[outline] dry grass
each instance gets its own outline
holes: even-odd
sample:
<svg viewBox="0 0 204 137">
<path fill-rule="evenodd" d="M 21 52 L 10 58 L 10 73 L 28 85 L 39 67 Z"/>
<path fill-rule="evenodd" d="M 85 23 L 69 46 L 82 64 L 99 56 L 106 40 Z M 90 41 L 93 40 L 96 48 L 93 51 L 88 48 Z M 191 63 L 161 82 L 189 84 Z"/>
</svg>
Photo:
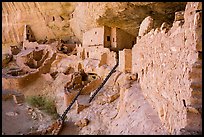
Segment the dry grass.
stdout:
<svg viewBox="0 0 204 137">
<path fill-rule="evenodd" d="M 56 119 L 58 116 L 56 108 L 54 101 L 54 100 L 41 96 L 30 96 L 26 98 L 26 102 L 29 102 L 27 103 L 34 107 L 36 107 L 41 110 L 48 114 L 48 115 L 52 116 L 53 119 Z"/>
</svg>

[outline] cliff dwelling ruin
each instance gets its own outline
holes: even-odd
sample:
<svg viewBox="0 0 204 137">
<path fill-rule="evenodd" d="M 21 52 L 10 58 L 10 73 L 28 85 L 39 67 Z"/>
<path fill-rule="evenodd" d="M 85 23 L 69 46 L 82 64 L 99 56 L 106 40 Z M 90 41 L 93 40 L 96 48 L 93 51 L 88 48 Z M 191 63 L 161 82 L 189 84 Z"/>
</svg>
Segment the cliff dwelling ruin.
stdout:
<svg viewBox="0 0 204 137">
<path fill-rule="evenodd" d="M 132 35 L 118 28 L 112 28 L 105 26 L 102 27 L 94 28 L 85 32 L 83 35 L 83 45 L 86 46 L 96 46 L 101 45 L 105 47 L 105 48 L 109 48 L 113 50 L 121 50 L 125 48 L 126 49 L 131 49 L 134 44 L 135 44 L 136 38 Z"/>
<path fill-rule="evenodd" d="M 43 135 L 47 134 L 60 135 L 129 135 L 202 135 L 202 2 L 120 2 L 116 3 L 88 2 L 56 2 L 56 6 L 49 2 L 42 3 L 34 2 L 2 2 L 2 126 L 2 135 L 14 134 L 23 135 Z M 15 21 L 11 21 L 13 8 L 16 16 Z M 35 11 L 31 16 L 38 21 L 37 23 L 28 16 L 31 11 Z M 23 6 L 28 13 L 22 12 Z M 45 24 L 40 24 L 42 19 Z"/>
</svg>

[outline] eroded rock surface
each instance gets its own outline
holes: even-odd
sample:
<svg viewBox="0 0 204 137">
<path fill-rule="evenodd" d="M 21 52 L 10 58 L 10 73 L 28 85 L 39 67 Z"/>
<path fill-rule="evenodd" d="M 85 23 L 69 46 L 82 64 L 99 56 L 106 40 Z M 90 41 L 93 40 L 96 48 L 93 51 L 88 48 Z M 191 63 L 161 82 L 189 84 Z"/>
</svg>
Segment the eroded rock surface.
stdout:
<svg viewBox="0 0 204 137">
<path fill-rule="evenodd" d="M 15 44 L 23 40 L 23 36 L 22 32 L 25 24 L 29 24 L 35 36 L 36 40 L 54 39 L 58 38 L 62 39 L 71 43 L 78 42 L 82 42 L 82 33 L 90 29 L 99 25 L 106 25 L 110 27 L 118 27 L 130 33 L 135 36 L 137 35 L 141 21 L 146 17 L 150 15 L 155 21 L 155 26 L 160 26 L 164 21 L 168 22 L 172 22 L 174 18 L 174 12 L 177 11 L 184 10 L 186 2 L 123 2 L 62 2 L 58 2 L 54 4 L 51 2 L 11 2 L 2 2 L 2 25 L 3 29 L 2 34 L 2 41 L 5 45 L 3 51 L 6 51 L 7 45 L 10 44 Z"/>
</svg>

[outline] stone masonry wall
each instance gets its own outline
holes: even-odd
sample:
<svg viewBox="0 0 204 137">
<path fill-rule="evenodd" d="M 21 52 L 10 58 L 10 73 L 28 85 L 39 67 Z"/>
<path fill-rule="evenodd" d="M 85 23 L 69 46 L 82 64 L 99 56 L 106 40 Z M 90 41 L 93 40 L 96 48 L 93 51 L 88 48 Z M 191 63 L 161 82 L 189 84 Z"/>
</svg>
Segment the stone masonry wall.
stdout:
<svg viewBox="0 0 204 137">
<path fill-rule="evenodd" d="M 121 51 L 119 51 L 119 70 L 122 72 L 131 72 L 132 66 L 132 59 L 131 61 L 132 55 L 132 50 L 130 49 L 124 49 Z"/>
<path fill-rule="evenodd" d="M 202 131 L 202 91 L 202 70 L 201 72 L 202 64 L 202 33 L 200 32 L 202 29 L 202 2 L 188 2 L 184 14 L 184 20 L 174 21 L 173 26 L 169 29 L 164 27 L 154 30 L 153 29 L 147 34 L 141 37 L 134 46 L 132 50 L 132 73 L 138 73 L 139 81 L 145 97 L 149 100 L 156 109 L 161 120 L 171 134 L 180 134 L 180 129 L 183 128 L 193 130 Z"/>
<path fill-rule="evenodd" d="M 97 27 L 99 28 L 94 28 L 88 31 L 83 34 L 83 46 L 87 46 L 92 45 L 90 46 L 97 45 L 103 45 L 104 43 L 104 27 Z"/>
<path fill-rule="evenodd" d="M 116 63 L 116 61 L 115 56 L 116 56 L 115 52 L 111 51 L 110 50 L 110 49 L 102 47 L 103 46 L 96 46 L 92 47 L 86 47 L 85 50 L 86 54 L 88 53 L 89 56 L 86 56 L 86 58 L 90 58 L 92 59 L 99 60 L 101 61 L 100 66 L 105 64 L 110 66 L 113 67 Z M 106 55 L 103 54 L 105 53 Z"/>
</svg>

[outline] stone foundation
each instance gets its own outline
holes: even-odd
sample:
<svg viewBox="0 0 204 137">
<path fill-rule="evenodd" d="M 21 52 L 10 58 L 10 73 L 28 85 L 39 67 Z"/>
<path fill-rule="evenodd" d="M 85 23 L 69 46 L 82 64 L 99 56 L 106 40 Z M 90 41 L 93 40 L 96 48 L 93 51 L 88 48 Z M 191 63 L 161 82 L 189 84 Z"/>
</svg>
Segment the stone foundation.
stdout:
<svg viewBox="0 0 204 137">
<path fill-rule="evenodd" d="M 131 72 L 132 66 L 132 50 L 130 49 L 124 49 L 123 51 L 119 51 L 119 70 L 122 72 Z"/>
</svg>

